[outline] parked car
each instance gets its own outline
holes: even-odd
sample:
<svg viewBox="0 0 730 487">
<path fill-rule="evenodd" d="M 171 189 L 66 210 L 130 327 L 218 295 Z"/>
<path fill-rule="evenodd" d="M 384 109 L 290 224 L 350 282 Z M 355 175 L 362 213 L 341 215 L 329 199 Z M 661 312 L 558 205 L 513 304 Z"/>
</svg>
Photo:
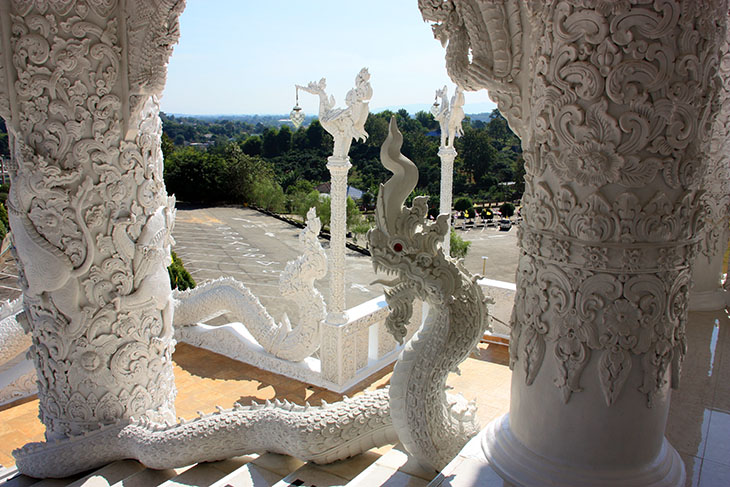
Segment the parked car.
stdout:
<svg viewBox="0 0 730 487">
<path fill-rule="evenodd" d="M 499 222 L 499 230 L 502 231 L 508 231 L 511 229 L 512 223 L 509 219 L 500 219 Z"/>
</svg>

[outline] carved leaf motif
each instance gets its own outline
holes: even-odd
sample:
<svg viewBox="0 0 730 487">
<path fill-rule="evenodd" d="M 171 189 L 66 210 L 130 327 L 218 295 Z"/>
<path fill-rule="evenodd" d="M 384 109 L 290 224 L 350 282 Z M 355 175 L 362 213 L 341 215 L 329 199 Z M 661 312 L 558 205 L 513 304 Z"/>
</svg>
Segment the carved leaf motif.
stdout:
<svg viewBox="0 0 730 487">
<path fill-rule="evenodd" d="M 614 403 L 628 378 L 631 368 L 631 355 L 624 349 L 617 347 L 612 347 L 602 351 L 599 363 L 599 379 L 606 403 L 609 407 Z"/>
<path fill-rule="evenodd" d="M 577 308 L 579 319 L 587 321 L 593 321 L 597 319 L 599 311 L 603 310 L 607 305 L 621 296 L 621 284 L 615 276 L 604 274 L 597 274 L 588 278 L 580 285 L 576 298 Z"/>
<path fill-rule="evenodd" d="M 652 407 L 655 396 L 663 391 L 667 382 L 666 376 L 672 361 L 673 350 L 667 341 L 659 341 L 654 344 L 652 349 L 642 356 L 643 380 L 642 385 L 638 390 L 646 394 L 648 407 Z"/>
<path fill-rule="evenodd" d="M 531 385 L 534 381 L 542 365 L 546 347 L 544 335 L 538 332 L 534 326 L 529 326 L 524 329 L 522 338 L 523 342 L 523 355 L 525 363 L 526 384 Z"/>
<path fill-rule="evenodd" d="M 558 360 L 558 368 L 560 375 L 555 378 L 555 385 L 558 386 L 563 397 L 563 402 L 566 403 L 570 400 L 570 395 L 574 392 L 579 392 L 583 390 L 580 386 L 580 377 L 590 357 L 591 351 L 576 335 L 574 330 L 569 330 L 567 334 L 559 338 L 555 343 L 555 356 Z"/>
</svg>

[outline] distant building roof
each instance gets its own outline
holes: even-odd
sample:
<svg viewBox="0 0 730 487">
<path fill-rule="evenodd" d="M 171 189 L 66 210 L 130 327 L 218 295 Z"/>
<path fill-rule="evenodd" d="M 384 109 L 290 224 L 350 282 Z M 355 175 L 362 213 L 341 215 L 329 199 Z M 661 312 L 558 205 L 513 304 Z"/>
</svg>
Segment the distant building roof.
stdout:
<svg viewBox="0 0 730 487">
<path fill-rule="evenodd" d="M 347 188 L 347 196 L 351 197 L 354 201 L 355 200 L 361 199 L 363 195 L 363 191 L 348 185 Z M 319 185 L 315 188 L 319 193 L 325 194 L 329 194 L 331 190 L 331 182 L 326 182 Z"/>
</svg>

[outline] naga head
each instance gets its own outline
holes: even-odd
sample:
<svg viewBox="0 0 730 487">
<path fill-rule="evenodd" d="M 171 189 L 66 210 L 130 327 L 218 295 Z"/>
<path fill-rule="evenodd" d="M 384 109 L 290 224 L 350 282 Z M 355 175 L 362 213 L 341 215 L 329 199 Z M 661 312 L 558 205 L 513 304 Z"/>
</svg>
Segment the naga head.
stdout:
<svg viewBox="0 0 730 487">
<path fill-rule="evenodd" d="M 417 184 L 418 178 L 418 171 L 414 163 L 400 153 L 403 141 L 402 136 L 393 117 L 389 126 L 389 133 L 381 149 L 381 163 L 394 174 L 389 180 L 380 186 L 375 213 L 377 226 L 369 231 L 368 236 L 374 269 L 396 275 L 396 279 L 391 281 L 377 281 L 389 286 L 404 286 L 425 290 L 434 285 L 435 276 L 433 271 L 446 262 L 441 243 L 449 230 L 448 215 L 439 215 L 435 221 L 428 221 L 427 197 L 421 196 L 414 198 L 412 208 L 404 206 L 405 201 Z"/>
</svg>

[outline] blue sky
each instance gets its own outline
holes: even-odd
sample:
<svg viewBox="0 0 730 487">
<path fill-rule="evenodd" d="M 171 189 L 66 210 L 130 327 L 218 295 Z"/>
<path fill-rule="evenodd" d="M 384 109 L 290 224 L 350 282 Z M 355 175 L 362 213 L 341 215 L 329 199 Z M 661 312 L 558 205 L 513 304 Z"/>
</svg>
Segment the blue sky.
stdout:
<svg viewBox="0 0 730 487">
<path fill-rule="evenodd" d="M 370 104 L 371 109 L 433 103 L 435 89 L 447 84 L 451 95 L 455 87 L 446 74 L 443 48 L 433 36 L 429 25 L 423 22 L 415 0 L 271 0 L 260 1 L 234 0 L 187 0 L 187 6 L 180 19 L 181 37 L 170 61 L 167 84 L 162 101 L 162 110 L 169 113 L 208 114 L 256 114 L 289 113 L 295 102 L 295 86 L 326 77 L 329 93 L 334 95 L 338 106 L 344 106 L 345 93 L 354 86 L 355 76 L 363 66 L 369 68 L 374 95 Z M 490 102 L 485 91 L 466 94 L 466 113 L 490 111 L 494 104 Z M 319 108 L 316 97 L 305 93 L 300 95 L 300 104 L 307 114 L 316 114 Z"/>
</svg>

